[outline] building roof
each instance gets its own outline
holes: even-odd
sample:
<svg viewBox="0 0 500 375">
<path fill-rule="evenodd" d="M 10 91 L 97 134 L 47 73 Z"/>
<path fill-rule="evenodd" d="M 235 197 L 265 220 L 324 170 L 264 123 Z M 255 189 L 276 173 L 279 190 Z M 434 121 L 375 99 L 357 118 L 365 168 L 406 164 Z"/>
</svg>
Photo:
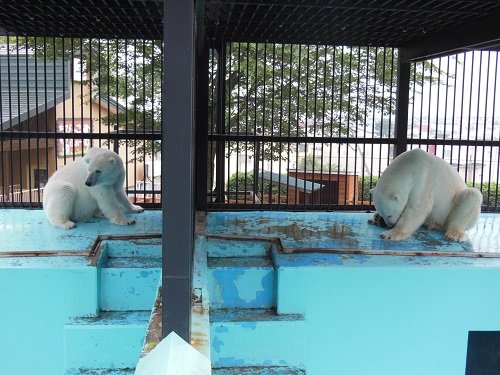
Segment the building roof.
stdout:
<svg viewBox="0 0 500 375">
<path fill-rule="evenodd" d="M 122 104 L 114 98 L 107 96 L 104 97 L 96 97 L 94 100 L 95 103 L 99 104 L 102 108 L 107 109 L 109 108 L 109 112 L 113 113 L 117 113 L 117 111 L 122 112 L 122 113 L 128 110 L 126 106 Z"/>
<path fill-rule="evenodd" d="M 1 130 L 6 130 L 53 107 L 69 98 L 70 94 L 70 64 L 61 60 L 39 60 L 23 55 L 0 55 L 0 116 L 1 120 L 0 125 Z"/>
<path fill-rule="evenodd" d="M 273 172 L 265 171 L 259 171 L 259 177 L 266 181 L 271 181 L 275 183 L 279 184 L 288 188 L 293 188 L 299 191 L 307 193 L 312 193 L 324 187 L 324 185 L 301 179 L 285 175 L 281 175 L 277 173 Z"/>
</svg>

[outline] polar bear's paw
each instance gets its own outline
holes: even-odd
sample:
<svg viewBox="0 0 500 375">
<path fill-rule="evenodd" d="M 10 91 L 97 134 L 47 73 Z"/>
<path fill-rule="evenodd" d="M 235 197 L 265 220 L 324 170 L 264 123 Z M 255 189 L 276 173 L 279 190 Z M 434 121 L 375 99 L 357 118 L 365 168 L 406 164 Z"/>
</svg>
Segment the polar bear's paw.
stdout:
<svg viewBox="0 0 500 375">
<path fill-rule="evenodd" d="M 454 241 L 463 242 L 467 240 L 467 236 L 463 231 L 455 229 L 448 229 L 445 234 L 446 239 Z"/>
<path fill-rule="evenodd" d="M 69 220 L 65 221 L 53 222 L 53 225 L 59 228 L 64 229 L 66 230 L 75 228 L 76 226 L 76 224 L 72 221 Z"/>
<path fill-rule="evenodd" d="M 387 227 L 387 225 L 385 222 L 385 221 L 382 216 L 381 216 L 376 212 L 368 221 L 369 224 L 378 226 L 383 227 Z"/>
<path fill-rule="evenodd" d="M 408 239 L 408 238 L 412 235 L 407 233 L 401 232 L 393 228 L 393 229 L 386 231 L 382 232 L 380 236 L 382 238 L 392 240 L 396 240 L 396 241 Z"/>
<path fill-rule="evenodd" d="M 120 215 L 110 220 L 110 222 L 117 225 L 121 225 L 123 226 L 135 224 L 136 220 L 132 218 L 128 218 L 123 215 Z"/>
<path fill-rule="evenodd" d="M 133 204 L 132 203 L 132 208 L 131 212 L 138 213 L 144 212 L 144 210 L 141 206 Z"/>
<path fill-rule="evenodd" d="M 104 215 L 100 209 L 97 209 L 94 213 L 94 217 L 99 218 L 105 217 L 104 216 Z"/>
</svg>

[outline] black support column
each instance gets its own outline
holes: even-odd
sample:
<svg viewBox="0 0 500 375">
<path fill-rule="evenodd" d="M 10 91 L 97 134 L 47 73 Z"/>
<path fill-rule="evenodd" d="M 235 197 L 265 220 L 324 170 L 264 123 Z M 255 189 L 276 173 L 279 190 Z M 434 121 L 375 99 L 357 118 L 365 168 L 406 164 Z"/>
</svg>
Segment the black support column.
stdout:
<svg viewBox="0 0 500 375">
<path fill-rule="evenodd" d="M 399 49 L 398 54 L 397 89 L 396 96 L 396 110 L 395 119 L 396 125 L 395 132 L 396 140 L 395 153 L 394 157 L 407 150 L 408 118 L 409 96 L 410 72 L 410 62 L 407 56 L 405 49 Z"/>
<path fill-rule="evenodd" d="M 204 211 L 207 207 L 207 190 L 208 165 L 207 161 L 208 153 L 208 141 L 209 127 L 208 121 L 209 81 L 209 49 L 205 39 L 204 24 L 203 23 L 205 0 L 196 0 L 196 19 L 200 21 L 196 23 L 196 68 L 195 72 L 196 76 L 196 170 L 196 209 Z"/>
<path fill-rule="evenodd" d="M 162 163 L 163 255 L 162 294 L 162 325 L 163 337 L 174 331 L 186 341 L 190 341 L 191 288 L 192 272 L 192 258 L 194 243 L 194 81 L 195 42 L 194 38 L 195 12 L 194 1 L 164 0 L 164 93 L 162 107 L 163 115 Z"/>
</svg>

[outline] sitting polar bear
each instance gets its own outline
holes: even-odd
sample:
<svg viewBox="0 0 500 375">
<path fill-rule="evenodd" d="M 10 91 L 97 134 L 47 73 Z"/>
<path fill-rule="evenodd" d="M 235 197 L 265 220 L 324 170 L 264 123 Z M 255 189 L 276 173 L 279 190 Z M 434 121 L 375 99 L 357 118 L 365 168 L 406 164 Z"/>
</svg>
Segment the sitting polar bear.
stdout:
<svg viewBox="0 0 500 375">
<path fill-rule="evenodd" d="M 382 174 L 375 188 L 370 190 L 377 212 L 369 222 L 373 223 L 377 221 L 377 215 L 381 216 L 390 229 L 382 233 L 381 237 L 393 240 L 403 240 L 409 238 L 421 225 L 425 225 L 429 228 L 443 230 L 447 239 L 458 241 L 466 241 L 465 231 L 473 227 L 478 219 L 482 202 L 482 195 L 479 190 L 467 187 L 457 171 L 449 164 L 442 159 L 419 149 L 414 149 L 403 153 L 396 158 L 392 162 Z"/>
<path fill-rule="evenodd" d="M 43 206 L 46 216 L 51 224 L 62 229 L 70 229 L 75 227 L 74 221 L 87 220 L 95 216 L 105 216 L 111 223 L 119 225 L 129 225 L 135 223 L 134 219 L 125 217 L 124 212 L 143 212 L 142 207 L 132 204 L 126 195 L 124 189 L 125 170 L 121 159 L 118 154 L 110 150 L 97 148 L 91 148 L 83 158 L 70 163 L 55 172 L 49 179 L 44 189 Z"/>
</svg>

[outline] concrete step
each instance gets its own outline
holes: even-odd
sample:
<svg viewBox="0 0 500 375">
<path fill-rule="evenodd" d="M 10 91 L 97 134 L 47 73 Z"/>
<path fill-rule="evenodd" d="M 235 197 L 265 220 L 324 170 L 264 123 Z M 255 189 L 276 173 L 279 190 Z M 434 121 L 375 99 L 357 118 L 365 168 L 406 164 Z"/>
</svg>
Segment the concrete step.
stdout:
<svg viewBox="0 0 500 375">
<path fill-rule="evenodd" d="M 291 367 L 258 367 L 254 366 L 252 367 L 239 367 L 217 368 L 212 368 L 212 375 L 304 375 L 306 374 L 305 370 L 299 368 Z"/>
<path fill-rule="evenodd" d="M 64 326 L 65 366 L 67 370 L 76 369 L 122 369 L 135 368 L 142 349 L 151 312 L 147 311 L 119 312 L 105 312 L 96 318 L 75 318 Z"/>
<path fill-rule="evenodd" d="M 106 240 L 106 249 L 108 256 L 112 258 L 135 257 L 149 257 L 162 258 L 162 252 L 161 239 L 154 239 L 139 239 L 123 241 L 125 240 Z"/>
<path fill-rule="evenodd" d="M 224 308 L 270 308 L 276 305 L 275 280 L 275 276 L 274 267 L 270 259 L 266 257 L 223 257 L 219 258 L 208 258 L 208 281 L 210 301 L 210 307 L 215 309 Z"/>
<path fill-rule="evenodd" d="M 207 253 L 208 257 L 235 257 L 242 256 L 240 257 L 269 256 L 271 253 L 272 247 L 272 243 L 268 241 L 244 240 L 238 239 L 230 239 L 209 237 L 207 240 Z"/>
<path fill-rule="evenodd" d="M 289 314 L 277 315 L 274 309 L 218 309 L 211 311 L 210 317 L 211 345 L 211 360 L 214 368 L 265 366 L 285 366 L 303 368 L 304 364 L 306 335 L 304 317 L 299 314 Z"/>
<path fill-rule="evenodd" d="M 153 306 L 161 276 L 161 258 L 157 257 L 139 257 L 111 257 L 107 259 L 101 271 L 100 304 L 101 311 L 121 311 L 144 310 L 151 310 Z"/>
<path fill-rule="evenodd" d="M 135 371 L 134 369 L 80 369 L 76 370 L 69 370 L 64 373 L 64 375 L 132 375 L 136 372 Z"/>
</svg>

